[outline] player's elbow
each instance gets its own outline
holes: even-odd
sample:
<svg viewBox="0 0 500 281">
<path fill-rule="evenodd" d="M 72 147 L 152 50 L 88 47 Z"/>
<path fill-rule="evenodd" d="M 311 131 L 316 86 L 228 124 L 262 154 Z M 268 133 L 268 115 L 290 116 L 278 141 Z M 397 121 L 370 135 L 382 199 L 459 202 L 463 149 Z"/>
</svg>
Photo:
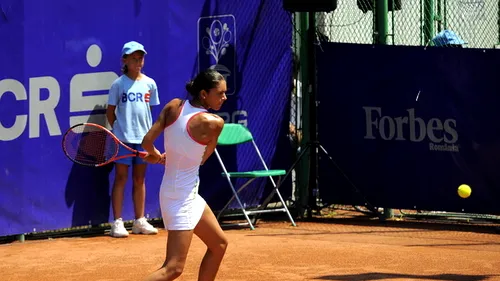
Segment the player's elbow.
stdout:
<svg viewBox="0 0 500 281">
<path fill-rule="evenodd" d="M 145 150 L 147 150 L 151 148 L 152 143 L 150 139 L 149 139 L 147 135 L 143 138 L 143 139 L 141 143 L 141 147 Z"/>
<path fill-rule="evenodd" d="M 141 143 L 141 147 L 145 150 L 150 152 L 154 150 L 154 143 L 155 139 L 154 134 L 150 133 L 152 132 L 150 130 L 143 138 L 143 139 Z"/>
</svg>

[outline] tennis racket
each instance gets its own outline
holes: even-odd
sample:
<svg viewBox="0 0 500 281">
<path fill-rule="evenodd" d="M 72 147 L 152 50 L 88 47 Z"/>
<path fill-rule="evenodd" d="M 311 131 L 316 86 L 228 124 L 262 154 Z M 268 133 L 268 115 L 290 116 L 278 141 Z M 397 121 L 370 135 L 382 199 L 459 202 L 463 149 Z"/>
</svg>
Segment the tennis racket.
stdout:
<svg viewBox="0 0 500 281">
<path fill-rule="evenodd" d="M 66 131 L 62 140 L 62 147 L 65 154 L 69 159 L 75 163 L 86 166 L 97 167 L 103 166 L 120 159 L 131 157 L 139 157 L 143 158 L 147 156 L 147 152 L 138 151 L 129 147 L 119 140 L 111 131 L 100 125 L 92 123 L 82 123 L 73 126 Z M 120 145 L 130 151 L 130 154 L 118 156 Z"/>
</svg>

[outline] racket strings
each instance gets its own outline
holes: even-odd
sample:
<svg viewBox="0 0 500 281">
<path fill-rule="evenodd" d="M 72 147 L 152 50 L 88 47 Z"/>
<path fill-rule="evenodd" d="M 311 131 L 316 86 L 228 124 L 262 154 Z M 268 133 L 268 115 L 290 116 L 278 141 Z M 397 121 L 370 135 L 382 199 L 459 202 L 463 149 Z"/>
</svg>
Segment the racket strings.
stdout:
<svg viewBox="0 0 500 281">
<path fill-rule="evenodd" d="M 78 126 L 77 126 L 68 131 L 64 139 L 63 145 L 66 155 L 78 163 L 84 165 L 93 166 L 105 163 L 117 155 L 119 146 L 118 144 L 108 132 L 98 127 L 83 124 Z"/>
</svg>

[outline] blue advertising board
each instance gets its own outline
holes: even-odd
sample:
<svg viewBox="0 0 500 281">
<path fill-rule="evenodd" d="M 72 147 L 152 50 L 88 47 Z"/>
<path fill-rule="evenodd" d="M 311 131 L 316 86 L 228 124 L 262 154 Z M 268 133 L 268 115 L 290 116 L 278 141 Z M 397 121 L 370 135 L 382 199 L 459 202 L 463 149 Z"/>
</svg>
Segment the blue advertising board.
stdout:
<svg viewBox="0 0 500 281">
<path fill-rule="evenodd" d="M 326 157 L 322 157 L 320 168 L 320 193 L 323 200 L 330 203 L 365 204 L 364 199 L 358 195 L 340 171 L 344 172 L 371 204 L 381 207 L 409 209 L 455 211 L 492 214 L 500 214 L 500 122 L 500 97 L 499 93 L 500 85 L 500 52 L 493 50 L 410 47 L 406 46 L 378 46 L 326 43 L 317 51 L 319 112 L 319 138 L 321 143 L 339 166 L 340 170 L 331 165 Z M 458 196 L 457 189 L 462 184 L 467 184 L 473 189 L 470 198 L 463 199 Z"/>
<path fill-rule="evenodd" d="M 287 162 L 281 161 L 279 143 L 286 139 L 286 120 L 290 91 L 292 25 L 288 14 L 282 8 L 279 0 L 250 2 L 205 0 L 181 1 L 140 0 L 86 1 L 57 1 L 10 0 L 1 2 L 0 27 L 0 50 L 4 57 L 0 77 L 0 236 L 107 222 L 111 219 L 110 190 L 114 176 L 113 165 L 97 168 L 91 168 L 75 165 L 64 156 L 61 147 L 61 135 L 72 125 L 82 122 L 106 124 L 105 115 L 108 91 L 111 84 L 121 73 L 120 51 L 125 42 L 135 40 L 144 44 L 148 52 L 143 72 L 157 81 L 161 105 L 153 108 L 153 117 L 157 116 L 164 104 L 174 97 L 188 98 L 184 85 L 200 70 L 210 67 L 219 70 L 229 82 L 228 101 L 218 113 L 227 122 L 246 124 L 254 134 L 267 162 L 286 168 Z M 214 209 L 220 208 L 231 195 L 229 186 L 220 175 L 220 165 L 212 159 L 202 168 L 200 192 Z M 163 166 L 149 166 L 145 185 L 147 189 L 146 212 L 150 217 L 160 217 L 158 192 L 163 170 Z M 258 163 L 258 158 L 247 157 L 248 149 L 242 148 L 236 151 L 222 151 L 233 169 L 250 169 Z M 133 219 L 130 180 L 125 196 L 124 219 Z M 251 201 L 259 198 L 265 187 L 265 182 L 259 182 L 245 200 Z M 163 148 L 160 139 L 156 146 Z"/>
</svg>

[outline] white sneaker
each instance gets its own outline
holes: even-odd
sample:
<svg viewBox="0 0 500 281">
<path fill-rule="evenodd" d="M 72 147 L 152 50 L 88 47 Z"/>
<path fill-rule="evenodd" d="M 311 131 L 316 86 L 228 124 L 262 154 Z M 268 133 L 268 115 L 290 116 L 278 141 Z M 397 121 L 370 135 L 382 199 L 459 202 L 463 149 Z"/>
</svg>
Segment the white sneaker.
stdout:
<svg viewBox="0 0 500 281">
<path fill-rule="evenodd" d="M 124 224 L 122 218 L 118 218 L 120 219 L 115 220 L 113 224 L 112 225 L 110 233 L 111 236 L 117 238 L 121 238 L 129 236 L 129 233 L 124 226 Z"/>
<path fill-rule="evenodd" d="M 137 234 L 157 234 L 158 232 L 158 230 L 151 225 L 146 219 L 146 218 L 143 217 L 135 220 L 134 221 L 132 229 L 132 233 Z"/>
</svg>

